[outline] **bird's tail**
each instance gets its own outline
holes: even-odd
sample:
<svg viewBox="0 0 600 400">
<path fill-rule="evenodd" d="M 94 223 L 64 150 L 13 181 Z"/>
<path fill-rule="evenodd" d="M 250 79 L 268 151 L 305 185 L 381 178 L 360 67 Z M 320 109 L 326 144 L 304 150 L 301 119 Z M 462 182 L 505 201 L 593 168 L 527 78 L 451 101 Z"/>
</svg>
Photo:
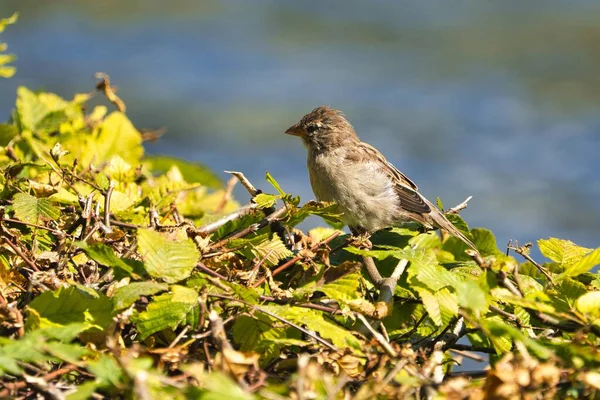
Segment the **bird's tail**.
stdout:
<svg viewBox="0 0 600 400">
<path fill-rule="evenodd" d="M 472 249 L 477 252 L 478 252 L 477 248 L 472 241 L 468 238 L 451 223 L 441 211 L 439 211 L 437 207 L 430 203 L 431 212 L 427 215 L 431 220 L 432 224 L 439 228 L 443 229 L 452 235 L 460 239 Z"/>
</svg>

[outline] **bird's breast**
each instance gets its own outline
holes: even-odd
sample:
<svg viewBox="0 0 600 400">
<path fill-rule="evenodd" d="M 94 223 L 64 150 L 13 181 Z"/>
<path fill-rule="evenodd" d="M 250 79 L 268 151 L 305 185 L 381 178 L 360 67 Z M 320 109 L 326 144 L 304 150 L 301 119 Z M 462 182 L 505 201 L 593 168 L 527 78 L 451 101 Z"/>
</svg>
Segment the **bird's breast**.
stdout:
<svg viewBox="0 0 600 400">
<path fill-rule="evenodd" d="M 308 168 L 313 191 L 318 200 L 336 202 L 344 214 L 344 221 L 350 226 L 359 226 L 372 231 L 392 224 L 398 214 L 398 199 L 393 187 L 391 179 L 382 172 L 374 162 L 357 162 L 346 159 L 344 148 L 339 148 L 330 152 L 318 154 L 309 154 L 308 163 Z"/>
</svg>

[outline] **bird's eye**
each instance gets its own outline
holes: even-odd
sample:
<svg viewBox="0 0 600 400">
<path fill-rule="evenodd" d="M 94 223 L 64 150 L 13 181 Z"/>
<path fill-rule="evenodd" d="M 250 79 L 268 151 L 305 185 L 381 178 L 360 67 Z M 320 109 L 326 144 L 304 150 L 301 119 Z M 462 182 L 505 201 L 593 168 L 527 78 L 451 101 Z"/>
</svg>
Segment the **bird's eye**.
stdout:
<svg viewBox="0 0 600 400">
<path fill-rule="evenodd" d="M 315 125 L 310 125 L 306 127 L 307 134 L 308 133 L 312 133 L 314 132 L 319 128 Z"/>
</svg>

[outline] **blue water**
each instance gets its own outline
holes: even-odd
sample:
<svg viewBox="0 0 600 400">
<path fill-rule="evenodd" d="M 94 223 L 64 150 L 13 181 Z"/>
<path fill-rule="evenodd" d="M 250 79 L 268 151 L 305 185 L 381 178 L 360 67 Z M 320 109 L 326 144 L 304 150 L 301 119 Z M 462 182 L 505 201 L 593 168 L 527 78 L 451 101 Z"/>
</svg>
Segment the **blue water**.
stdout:
<svg viewBox="0 0 600 400">
<path fill-rule="evenodd" d="M 486 226 L 495 232 L 501 249 L 510 238 L 524 242 L 550 236 L 569 238 L 590 248 L 600 246 L 600 180 L 598 176 L 600 140 L 600 57 L 597 53 L 600 6 L 592 1 L 509 1 L 486 4 L 474 1 L 380 1 L 365 2 L 275 1 L 169 1 L 43 2 L 6 0 L 0 4 L 0 16 L 21 10 L 21 20 L 0 36 L 18 56 L 18 73 L 13 79 L 0 81 L 0 116 L 9 116 L 18 84 L 66 95 L 93 89 L 95 71 L 107 72 L 128 106 L 128 114 L 140 128 L 166 128 L 168 132 L 159 143 L 148 145 L 148 152 L 169 154 L 204 163 L 217 171 L 241 170 L 258 186 L 265 188 L 264 171 L 270 171 L 286 190 L 300 195 L 303 201 L 312 198 L 305 167 L 305 151 L 298 141 L 282 132 L 316 105 L 327 104 L 344 110 L 362 138 L 381 149 L 391 161 L 418 183 L 422 192 L 433 201 L 439 195 L 448 207 L 471 195 L 475 196 L 463 214 L 471 226 Z M 242 203 L 247 197 L 241 189 L 235 193 Z"/>
</svg>

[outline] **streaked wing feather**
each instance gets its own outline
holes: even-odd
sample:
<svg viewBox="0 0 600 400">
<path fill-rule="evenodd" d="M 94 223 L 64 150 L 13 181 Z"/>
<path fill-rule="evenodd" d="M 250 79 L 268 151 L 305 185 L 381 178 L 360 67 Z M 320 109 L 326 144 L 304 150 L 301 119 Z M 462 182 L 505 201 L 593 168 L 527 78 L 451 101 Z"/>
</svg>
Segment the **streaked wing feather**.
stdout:
<svg viewBox="0 0 600 400">
<path fill-rule="evenodd" d="M 372 159 L 376 159 L 381 166 L 383 172 L 387 174 L 394 182 L 394 188 L 398 196 L 400 203 L 400 207 L 405 211 L 419 214 L 428 213 L 432 210 L 421 195 L 417 192 L 418 188 L 416 184 L 400 171 L 392 164 L 377 150 L 368 144 L 362 142 L 358 144 L 364 151 L 361 153 Z"/>
</svg>

